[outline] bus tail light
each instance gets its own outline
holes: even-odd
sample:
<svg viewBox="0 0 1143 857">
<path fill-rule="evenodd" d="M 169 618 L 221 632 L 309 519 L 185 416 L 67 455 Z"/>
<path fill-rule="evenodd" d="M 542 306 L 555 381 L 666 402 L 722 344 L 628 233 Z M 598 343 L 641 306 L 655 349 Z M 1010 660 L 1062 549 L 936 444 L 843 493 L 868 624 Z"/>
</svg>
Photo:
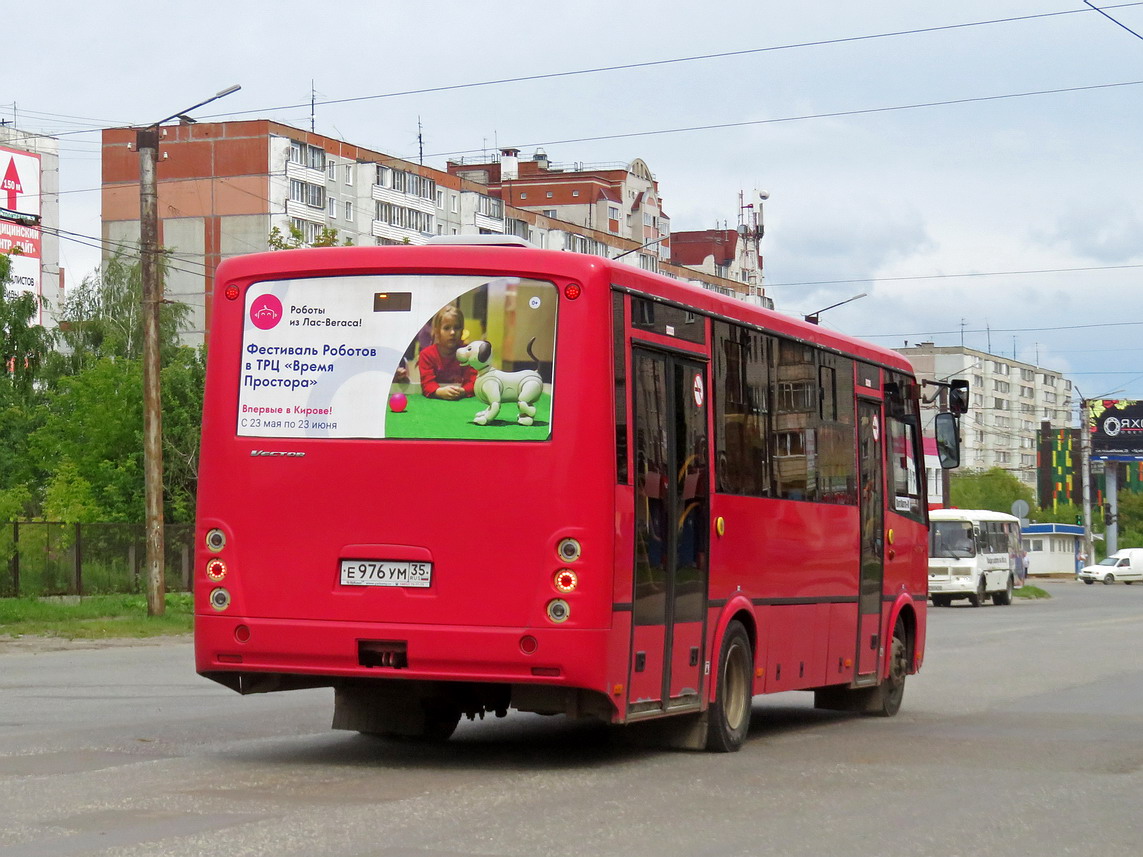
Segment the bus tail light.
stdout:
<svg viewBox="0 0 1143 857">
<path fill-rule="evenodd" d="M 220 551 L 225 547 L 226 541 L 225 533 L 221 529 L 213 528 L 207 532 L 205 539 L 206 546 L 209 551 L 216 553 Z"/>
<path fill-rule="evenodd" d="M 566 284 L 563 291 L 565 299 L 571 300 L 575 300 L 582 294 L 582 287 L 575 282 Z"/>
<path fill-rule="evenodd" d="M 570 608 L 567 602 L 562 599 L 555 599 L 547 604 L 547 616 L 553 622 L 559 624 L 567 621 L 570 615 Z"/>
<path fill-rule="evenodd" d="M 225 577 L 227 573 L 227 568 L 225 563 L 219 557 L 209 560 L 206 566 L 206 573 L 208 578 L 213 582 L 221 582 Z"/>
<path fill-rule="evenodd" d="M 556 589 L 562 593 L 571 593 L 578 587 L 578 577 L 574 571 L 565 568 L 556 572 L 553 583 Z"/>
<path fill-rule="evenodd" d="M 235 284 L 229 284 L 225 290 L 225 296 L 227 299 L 232 301 L 237 300 L 240 295 L 240 290 Z"/>
</svg>

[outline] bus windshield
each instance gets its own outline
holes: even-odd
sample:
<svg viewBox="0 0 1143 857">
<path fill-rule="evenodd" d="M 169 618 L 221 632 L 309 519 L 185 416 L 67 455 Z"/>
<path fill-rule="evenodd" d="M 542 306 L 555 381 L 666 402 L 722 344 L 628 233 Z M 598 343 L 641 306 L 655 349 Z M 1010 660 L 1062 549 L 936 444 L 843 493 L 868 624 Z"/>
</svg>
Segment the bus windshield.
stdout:
<svg viewBox="0 0 1143 857">
<path fill-rule="evenodd" d="M 930 549 L 929 553 L 930 557 L 953 558 L 967 558 L 975 556 L 976 551 L 973 536 L 973 526 L 970 522 L 958 521 L 932 521 L 930 535 Z"/>
<path fill-rule="evenodd" d="M 409 438 L 511 440 L 546 440 L 550 438 L 557 296 L 553 283 L 516 277 L 377 275 L 303 278 L 256 283 L 246 291 L 242 371 L 236 420 L 237 435 L 270 438 Z"/>
</svg>

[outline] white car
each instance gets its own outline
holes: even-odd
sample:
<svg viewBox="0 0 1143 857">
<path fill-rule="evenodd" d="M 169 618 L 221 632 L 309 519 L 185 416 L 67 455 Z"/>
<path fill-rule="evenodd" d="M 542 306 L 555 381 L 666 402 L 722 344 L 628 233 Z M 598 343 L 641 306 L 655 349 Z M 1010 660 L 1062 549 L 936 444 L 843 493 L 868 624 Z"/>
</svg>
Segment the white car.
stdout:
<svg viewBox="0 0 1143 857">
<path fill-rule="evenodd" d="M 1089 585 L 1099 581 L 1106 585 L 1119 581 L 1129 584 L 1143 579 L 1143 549 L 1123 549 L 1105 558 L 1095 565 L 1084 566 L 1077 574 L 1077 579 Z"/>
</svg>

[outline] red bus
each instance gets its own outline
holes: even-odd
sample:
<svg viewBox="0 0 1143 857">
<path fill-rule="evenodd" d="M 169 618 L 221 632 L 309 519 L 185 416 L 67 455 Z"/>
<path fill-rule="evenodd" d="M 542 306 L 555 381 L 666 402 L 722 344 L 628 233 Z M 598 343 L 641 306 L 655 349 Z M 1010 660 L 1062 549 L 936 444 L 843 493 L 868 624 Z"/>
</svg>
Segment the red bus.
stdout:
<svg viewBox="0 0 1143 857">
<path fill-rule="evenodd" d="M 920 669 L 924 652 L 927 586 L 927 511 L 917 383 L 906 360 L 898 354 L 696 286 L 598 257 L 515 246 L 443 244 L 312 249 L 237 257 L 219 265 L 211 318 L 197 513 L 195 649 L 198 672 L 243 694 L 325 686 L 334 688 L 334 729 L 446 739 L 462 717 L 521 710 L 627 724 L 658 719 L 667 745 L 730 751 L 740 748 L 749 727 L 753 694 L 813 689 L 816 706 L 894 715 L 901 702 L 906 675 Z"/>
</svg>

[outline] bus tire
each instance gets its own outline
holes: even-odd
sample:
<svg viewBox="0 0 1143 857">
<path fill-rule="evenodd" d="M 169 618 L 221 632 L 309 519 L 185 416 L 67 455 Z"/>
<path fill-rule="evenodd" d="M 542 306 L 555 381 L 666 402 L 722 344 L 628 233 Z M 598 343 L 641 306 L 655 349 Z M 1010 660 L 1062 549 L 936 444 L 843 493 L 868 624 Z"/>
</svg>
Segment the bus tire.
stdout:
<svg viewBox="0 0 1143 857">
<path fill-rule="evenodd" d="M 706 747 L 715 752 L 735 752 L 741 748 L 749 731 L 753 690 L 753 654 L 748 634 L 740 622 L 734 619 L 728 625 L 721 644 L 717 675 L 718 683 L 714 702 L 710 708 Z"/>
<path fill-rule="evenodd" d="M 450 738 L 459 724 L 461 713 L 457 706 L 441 701 L 432 700 L 424 703 L 424 730 L 420 734 L 416 734 L 411 737 L 428 742 L 444 742 Z"/>
<path fill-rule="evenodd" d="M 987 597 L 986 580 L 982 574 L 979 583 L 975 593 L 969 595 L 968 599 L 972 607 L 979 607 L 983 605 Z"/>
<path fill-rule="evenodd" d="M 1010 573 L 1007 578 L 1005 589 L 997 592 L 992 595 L 993 605 L 1002 606 L 1006 606 L 1012 603 L 1014 588 L 1013 576 Z"/>
<path fill-rule="evenodd" d="M 875 689 L 873 704 L 867 708 L 866 713 L 876 716 L 889 717 L 896 715 L 902 704 L 906 679 L 908 672 L 908 644 L 904 622 L 899 619 L 894 628 L 887 673 L 884 680 Z"/>
</svg>

